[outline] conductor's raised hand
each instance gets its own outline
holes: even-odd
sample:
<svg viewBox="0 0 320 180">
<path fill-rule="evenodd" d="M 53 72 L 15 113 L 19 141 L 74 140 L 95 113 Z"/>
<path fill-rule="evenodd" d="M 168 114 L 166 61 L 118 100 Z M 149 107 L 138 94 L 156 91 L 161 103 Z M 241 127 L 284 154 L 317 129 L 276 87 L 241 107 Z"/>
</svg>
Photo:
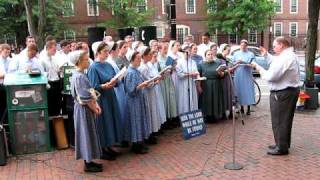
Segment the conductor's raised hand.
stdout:
<svg viewBox="0 0 320 180">
<path fill-rule="evenodd" d="M 267 49 L 261 46 L 260 47 L 259 49 L 262 56 L 266 56 L 268 52 Z"/>
</svg>

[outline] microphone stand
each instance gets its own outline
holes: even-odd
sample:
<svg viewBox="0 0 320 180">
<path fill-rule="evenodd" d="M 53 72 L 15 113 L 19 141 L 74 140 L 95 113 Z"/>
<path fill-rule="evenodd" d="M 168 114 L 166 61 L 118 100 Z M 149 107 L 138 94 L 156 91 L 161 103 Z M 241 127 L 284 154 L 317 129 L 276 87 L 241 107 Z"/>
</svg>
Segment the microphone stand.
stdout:
<svg viewBox="0 0 320 180">
<path fill-rule="evenodd" d="M 188 53 L 189 52 L 185 51 L 186 55 L 187 65 L 187 69 L 188 79 L 187 77 L 188 83 L 188 107 L 189 113 L 191 111 L 191 107 L 190 92 L 190 83 L 189 68 L 189 60 Z"/>
<path fill-rule="evenodd" d="M 232 91 L 234 95 L 232 98 L 232 111 L 233 129 L 233 151 L 232 162 L 226 163 L 224 166 L 225 169 L 232 170 L 239 170 L 243 168 L 243 167 L 241 164 L 237 163 L 235 159 L 236 159 L 235 151 L 236 141 L 236 137 L 235 120 L 235 116 L 236 110 L 239 110 L 239 106 L 238 99 L 235 93 L 234 82 L 229 71 L 225 71 L 228 75 L 229 80 L 230 78 L 231 86 L 231 93 Z M 242 121 L 242 125 L 244 123 L 243 121 L 243 117 L 241 111 L 240 112 L 240 117 Z"/>
</svg>

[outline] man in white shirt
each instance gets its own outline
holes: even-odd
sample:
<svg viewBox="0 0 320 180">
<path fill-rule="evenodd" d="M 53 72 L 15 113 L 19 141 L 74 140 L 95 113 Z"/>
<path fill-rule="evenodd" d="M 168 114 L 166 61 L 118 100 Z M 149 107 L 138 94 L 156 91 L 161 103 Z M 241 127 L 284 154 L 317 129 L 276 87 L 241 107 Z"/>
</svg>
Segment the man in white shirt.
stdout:
<svg viewBox="0 0 320 180">
<path fill-rule="evenodd" d="M 9 63 L 8 72 L 10 73 L 18 71 L 21 72 L 28 72 L 32 70 L 39 70 L 42 72 L 44 72 L 43 68 L 37 57 L 38 50 L 36 45 L 34 44 L 29 44 L 27 48 L 26 55 L 17 56 Z"/>
<path fill-rule="evenodd" d="M 56 52 L 56 46 L 57 46 L 55 41 L 48 41 L 46 44 L 46 53 L 41 55 L 40 58 L 41 63 L 44 69 L 44 71 L 48 73 L 48 82 L 50 86 L 50 87 L 47 92 L 48 92 L 48 110 L 49 116 L 56 116 L 60 115 L 60 111 L 62 106 L 62 97 L 61 93 L 62 89 L 60 82 L 60 78 L 59 76 L 60 72 L 60 68 L 59 67 L 58 62 L 55 56 Z"/>
<path fill-rule="evenodd" d="M 8 44 L 1 44 L 0 47 L 0 121 L 3 117 L 6 123 L 7 122 L 6 109 L 7 105 L 6 104 L 6 93 L 5 89 L 3 85 L 3 81 L 6 74 L 7 72 L 8 74 L 8 68 L 10 59 L 9 58 L 11 48 L 10 47 Z"/>
<path fill-rule="evenodd" d="M 291 131 L 295 108 L 299 93 L 299 83 L 300 79 L 299 74 L 299 66 L 298 59 L 291 48 L 289 48 L 289 42 L 285 38 L 281 37 L 277 37 L 273 43 L 273 49 L 276 55 L 274 56 L 267 54 L 267 50 L 265 48 L 261 48 L 262 54 L 267 55 L 267 60 L 271 63 L 270 68 L 266 70 L 260 66 L 255 63 L 251 65 L 260 73 L 262 78 L 268 81 L 270 88 L 271 86 L 270 99 L 270 106 L 272 125 L 273 132 L 275 141 L 275 145 L 269 146 L 268 155 L 286 155 L 289 153 L 288 149 L 290 148 L 291 140 Z"/>
<path fill-rule="evenodd" d="M 31 44 L 36 44 L 35 38 L 31 36 L 27 36 L 29 37 L 26 37 L 26 48 L 21 51 L 19 55 L 26 56 L 27 56 L 28 45 L 29 46 Z"/>
<path fill-rule="evenodd" d="M 203 34 L 202 37 L 202 42 L 199 46 L 198 44 L 198 55 L 202 56 L 204 60 L 205 58 L 205 52 L 210 49 L 210 47 L 212 43 L 210 40 L 210 34 L 207 32 Z"/>
</svg>

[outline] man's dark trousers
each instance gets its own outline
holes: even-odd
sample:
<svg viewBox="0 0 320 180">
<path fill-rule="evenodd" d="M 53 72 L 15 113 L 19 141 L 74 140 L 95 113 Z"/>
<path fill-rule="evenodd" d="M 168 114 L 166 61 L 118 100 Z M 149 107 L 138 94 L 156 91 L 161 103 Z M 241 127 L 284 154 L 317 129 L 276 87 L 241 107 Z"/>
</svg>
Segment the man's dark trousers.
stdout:
<svg viewBox="0 0 320 180">
<path fill-rule="evenodd" d="M 278 91 L 271 91 L 270 96 L 270 108 L 271 114 L 272 126 L 275 142 L 280 151 L 286 151 L 290 148 L 291 140 L 291 132 L 293 119 L 297 100 L 299 95 L 299 88 L 286 88 L 286 89 Z"/>
</svg>

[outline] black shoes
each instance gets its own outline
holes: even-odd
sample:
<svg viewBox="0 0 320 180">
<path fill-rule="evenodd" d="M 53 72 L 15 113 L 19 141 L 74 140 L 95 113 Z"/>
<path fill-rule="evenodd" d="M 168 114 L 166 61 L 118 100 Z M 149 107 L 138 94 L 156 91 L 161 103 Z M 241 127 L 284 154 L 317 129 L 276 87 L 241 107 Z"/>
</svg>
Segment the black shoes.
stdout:
<svg viewBox="0 0 320 180">
<path fill-rule="evenodd" d="M 84 165 L 84 171 L 87 172 L 102 172 L 103 168 L 102 164 L 100 164 L 92 162 L 89 163 L 85 162 Z"/>
<path fill-rule="evenodd" d="M 145 143 L 149 145 L 153 145 L 157 144 L 157 139 L 154 135 L 150 135 L 149 138 L 144 141 Z"/>
<path fill-rule="evenodd" d="M 102 152 L 102 157 L 101 155 L 100 159 L 112 161 L 116 160 L 116 155 L 112 154 L 112 153 L 107 151 L 103 149 Z"/>
<path fill-rule="evenodd" d="M 132 146 L 131 151 L 135 153 L 136 154 L 144 154 L 148 153 L 149 149 L 148 147 L 142 144 L 138 143 L 133 143 Z"/>
<path fill-rule="evenodd" d="M 268 155 L 288 155 L 289 153 L 289 151 L 287 150 L 280 150 L 277 146 L 273 147 L 275 146 L 269 146 L 272 148 L 269 148 L 269 150 L 267 152 Z M 274 147 L 274 149 L 270 149 L 273 148 Z"/>
<path fill-rule="evenodd" d="M 273 150 L 274 149 L 278 146 L 275 145 L 269 145 L 268 148 L 269 149 Z"/>
</svg>

